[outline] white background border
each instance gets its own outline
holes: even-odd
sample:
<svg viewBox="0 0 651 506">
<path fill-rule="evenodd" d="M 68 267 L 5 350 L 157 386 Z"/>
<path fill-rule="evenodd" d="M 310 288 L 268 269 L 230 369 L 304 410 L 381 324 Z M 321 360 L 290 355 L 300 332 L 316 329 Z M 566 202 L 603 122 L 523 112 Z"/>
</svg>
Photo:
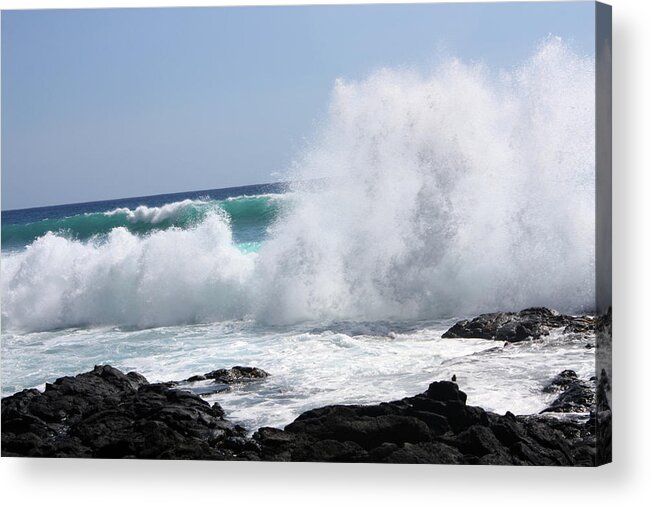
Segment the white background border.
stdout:
<svg viewBox="0 0 651 506">
<path fill-rule="evenodd" d="M 115 461 L 20 459 L 0 458 L 0 499 L 6 504 L 67 505 L 97 503 L 131 504 L 216 505 L 227 501 L 242 505 L 252 500 L 264 504 L 323 504 L 342 503 L 378 504 L 382 503 L 461 505 L 474 503 L 507 505 L 588 504 L 596 500 L 603 504 L 648 504 L 651 497 L 651 396 L 648 391 L 651 356 L 651 335 L 649 321 L 651 186 L 651 130 L 650 120 L 651 3 L 647 0 L 610 0 L 613 7 L 613 169 L 614 383 L 614 464 L 595 469 L 325 464 Z M 0 0 L 1 9 L 19 8 L 153 6 L 271 4 L 298 4 L 306 2 L 288 0 L 226 1 L 138 0 L 134 2 L 89 0 L 84 1 Z M 322 1 L 317 3 L 348 3 L 337 1 Z"/>
</svg>

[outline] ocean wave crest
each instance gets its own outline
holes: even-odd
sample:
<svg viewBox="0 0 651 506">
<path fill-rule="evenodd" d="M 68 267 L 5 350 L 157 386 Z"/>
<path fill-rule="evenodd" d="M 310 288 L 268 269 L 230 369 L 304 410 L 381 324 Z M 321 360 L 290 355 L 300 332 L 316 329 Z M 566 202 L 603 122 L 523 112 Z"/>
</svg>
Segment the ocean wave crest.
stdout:
<svg viewBox="0 0 651 506">
<path fill-rule="evenodd" d="M 2 248 L 23 247 L 50 232 L 65 237 L 82 241 L 97 237 L 105 236 L 116 228 L 122 227 L 137 235 L 142 235 L 172 227 L 181 228 L 191 228 L 205 219 L 210 213 L 223 212 L 233 227 L 236 240 L 239 240 L 244 227 L 257 227 L 244 236 L 241 241 L 252 241 L 263 236 L 267 229 L 280 213 L 287 199 L 271 194 L 235 197 L 223 200 L 215 200 L 187 199 L 158 206 L 139 205 L 134 209 L 123 207 L 101 212 L 79 214 L 53 219 L 46 219 L 30 223 L 8 224 L 2 226 Z"/>
<path fill-rule="evenodd" d="M 166 204 L 160 207 L 149 207 L 145 205 L 138 206 L 134 211 L 128 208 L 119 208 L 102 213 L 106 216 L 124 215 L 130 223 L 142 222 L 154 224 L 158 224 L 166 220 L 171 220 L 173 221 L 190 208 L 195 209 L 209 206 L 210 204 L 206 201 L 186 199 L 182 201 Z"/>
<path fill-rule="evenodd" d="M 255 253 L 244 254 L 234 243 L 228 220 L 215 212 L 192 229 L 171 228 L 144 236 L 138 236 L 121 227 L 113 229 L 104 240 L 79 241 L 49 233 L 39 238 L 22 252 L 2 256 L 3 327 L 37 330 L 95 325 L 121 325 L 145 327 L 210 321 L 243 317 L 247 311 L 245 288 L 254 265 Z"/>
</svg>

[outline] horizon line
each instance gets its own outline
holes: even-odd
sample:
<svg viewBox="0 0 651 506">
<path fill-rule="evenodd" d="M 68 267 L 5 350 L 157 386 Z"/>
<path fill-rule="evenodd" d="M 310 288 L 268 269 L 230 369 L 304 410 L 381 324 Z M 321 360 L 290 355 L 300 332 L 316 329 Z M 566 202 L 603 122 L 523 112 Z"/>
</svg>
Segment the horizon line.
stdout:
<svg viewBox="0 0 651 506">
<path fill-rule="evenodd" d="M 58 208 L 73 205 L 79 205 L 95 203 L 114 202 L 139 198 L 148 198 L 169 195 L 171 196 L 189 193 L 205 192 L 219 190 L 225 190 L 238 189 L 259 186 L 266 186 L 288 184 L 293 181 L 278 181 L 274 182 L 255 183 L 244 185 L 225 187 L 220 187 L 205 189 L 164 193 L 157 193 L 146 195 L 139 195 L 115 198 L 111 198 L 96 200 L 81 201 L 59 204 L 7 209 L 0 209 L 0 213 L 32 210 L 41 209 Z"/>
</svg>

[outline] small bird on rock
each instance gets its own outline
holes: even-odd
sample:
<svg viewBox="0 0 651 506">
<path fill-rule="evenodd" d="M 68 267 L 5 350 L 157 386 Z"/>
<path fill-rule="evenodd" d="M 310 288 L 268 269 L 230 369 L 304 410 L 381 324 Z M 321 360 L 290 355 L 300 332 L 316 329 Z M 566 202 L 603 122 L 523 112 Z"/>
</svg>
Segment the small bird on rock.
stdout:
<svg viewBox="0 0 651 506">
<path fill-rule="evenodd" d="M 456 379 L 456 374 L 453 374 L 452 378 L 451 379 L 452 382 L 456 382 L 457 378 Z"/>
</svg>

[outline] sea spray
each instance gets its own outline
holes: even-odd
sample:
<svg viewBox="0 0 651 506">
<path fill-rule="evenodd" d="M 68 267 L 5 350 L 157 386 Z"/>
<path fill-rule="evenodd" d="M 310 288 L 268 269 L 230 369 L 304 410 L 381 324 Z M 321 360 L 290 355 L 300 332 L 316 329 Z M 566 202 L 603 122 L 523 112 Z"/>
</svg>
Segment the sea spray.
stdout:
<svg viewBox="0 0 651 506">
<path fill-rule="evenodd" d="M 105 237 L 81 240 L 49 232 L 21 251 L 2 255 L 2 312 L 4 329 L 41 330 L 73 326 L 111 324 L 141 327 L 249 318 L 268 324 L 283 324 L 306 320 L 408 320 L 472 314 L 482 311 L 545 305 L 569 312 L 592 309 L 594 294 L 594 60 L 576 55 L 559 39 L 549 38 L 529 61 L 513 71 L 497 73 L 455 60 L 444 62 L 428 75 L 406 70 L 382 69 L 360 82 L 336 81 L 326 125 L 294 165 L 292 179 L 319 183 L 295 183 L 291 189 L 292 205 L 267 221 L 268 237 L 257 254 L 243 252 L 233 241 L 233 220 L 215 208 L 185 228 L 154 229 L 141 236 L 123 226 L 111 230 Z M 150 221 L 160 211 L 139 214 Z"/>
<path fill-rule="evenodd" d="M 552 38 L 545 42 L 529 62 L 512 72 L 493 76 L 480 66 L 448 60 L 429 75 L 384 69 L 359 82 L 337 81 L 326 126 L 296 166 L 295 179 L 304 180 L 327 176 L 330 184 L 313 193 L 304 183 L 295 185 L 297 205 L 294 213 L 276 224 L 270 241 L 263 245 L 256 271 L 262 298 L 258 317 L 275 323 L 305 319 L 406 319 L 471 314 L 483 311 L 545 305 L 568 311 L 591 310 L 594 297 L 594 60 L 574 55 L 560 39 Z"/>
<path fill-rule="evenodd" d="M 145 327 L 241 318 L 246 315 L 247 304 L 244 289 L 253 269 L 255 253 L 244 254 L 234 245 L 228 220 L 220 213 L 211 213 L 201 224 L 189 229 L 174 228 L 139 237 L 122 228 L 115 228 L 105 239 L 82 242 L 49 233 L 37 240 L 20 253 L 2 256 L 2 299 L 3 326 L 29 330 L 44 330 L 76 326 L 112 324 Z"/>
</svg>

